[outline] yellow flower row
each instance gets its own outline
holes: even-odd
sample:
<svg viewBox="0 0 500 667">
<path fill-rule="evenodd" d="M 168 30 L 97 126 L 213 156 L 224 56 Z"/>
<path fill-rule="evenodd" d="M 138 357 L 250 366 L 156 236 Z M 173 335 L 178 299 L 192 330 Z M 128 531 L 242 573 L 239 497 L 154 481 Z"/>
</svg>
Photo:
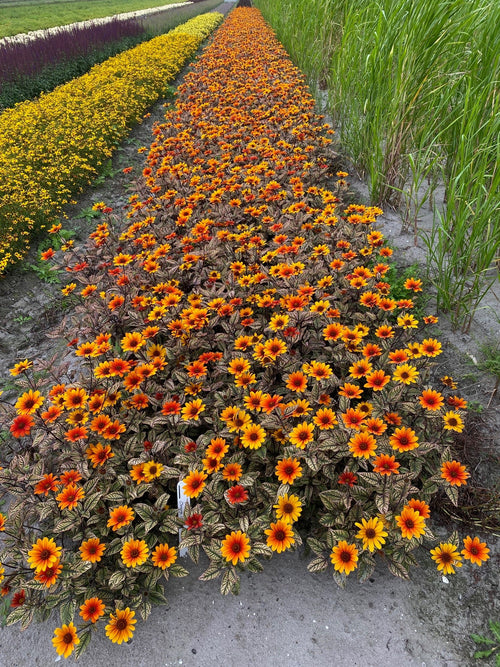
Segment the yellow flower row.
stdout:
<svg viewBox="0 0 500 667">
<path fill-rule="evenodd" d="M 209 13 L 194 18 L 167 34 L 155 38 L 93 67 L 88 73 L 61 86 L 35 100 L 21 103 L 0 115 L 0 275 L 11 264 L 25 256 L 32 232 L 44 229 L 58 218 L 63 209 L 82 188 L 90 183 L 102 165 L 131 127 L 140 120 L 146 109 L 164 93 L 166 84 L 176 76 L 185 62 L 223 18 L 220 13 Z"/>
</svg>

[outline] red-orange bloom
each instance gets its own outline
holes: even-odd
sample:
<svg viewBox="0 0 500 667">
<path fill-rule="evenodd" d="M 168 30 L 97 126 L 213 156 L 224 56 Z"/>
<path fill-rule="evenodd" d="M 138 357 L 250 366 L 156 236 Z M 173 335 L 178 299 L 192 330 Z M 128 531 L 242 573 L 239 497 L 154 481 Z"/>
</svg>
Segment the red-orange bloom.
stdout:
<svg viewBox="0 0 500 667">
<path fill-rule="evenodd" d="M 294 458 L 289 458 L 278 461 L 275 470 L 277 476 L 280 482 L 284 484 L 293 484 L 295 479 L 302 476 L 302 468 L 298 460 Z"/>
<path fill-rule="evenodd" d="M 470 560 L 474 564 L 481 566 L 483 561 L 489 560 L 488 554 L 490 550 L 487 547 L 485 542 L 480 542 L 478 537 L 471 538 L 469 535 L 464 540 L 464 548 L 461 553 L 462 553 L 465 559 Z"/>
<path fill-rule="evenodd" d="M 385 374 L 383 370 L 376 370 L 369 373 L 366 377 L 367 381 L 364 386 L 370 388 L 374 391 L 381 391 L 390 380 L 392 376 Z"/>
<path fill-rule="evenodd" d="M 80 606 L 80 615 L 85 622 L 95 623 L 100 617 L 104 615 L 105 611 L 105 605 L 102 600 L 96 597 L 88 599 Z"/>
<path fill-rule="evenodd" d="M 395 456 L 391 456 L 386 454 L 381 454 L 373 461 L 374 467 L 374 472 L 384 475 L 399 474 L 399 470 L 400 464 L 395 461 Z"/>
<path fill-rule="evenodd" d="M 349 449 L 354 457 L 371 458 L 377 447 L 376 440 L 372 435 L 365 431 L 355 434 L 349 441 Z"/>
<path fill-rule="evenodd" d="M 205 472 L 202 471 L 194 470 L 187 475 L 184 480 L 183 484 L 183 488 L 184 494 L 190 498 L 195 498 L 202 493 L 203 490 L 206 485 L 206 480 L 208 476 Z"/>
<path fill-rule="evenodd" d="M 232 532 L 222 541 L 221 552 L 222 556 L 229 562 L 235 565 L 240 561 L 243 563 L 250 553 L 250 542 L 246 534 L 240 530 L 236 532 Z"/>
<path fill-rule="evenodd" d="M 59 508 L 64 509 L 72 510 L 77 507 L 79 501 L 84 498 L 85 494 L 82 488 L 77 486 L 72 483 L 65 487 L 61 493 L 56 496 L 56 500 L 59 501 Z"/>
<path fill-rule="evenodd" d="M 466 467 L 455 460 L 444 462 L 441 468 L 441 477 L 446 480 L 449 484 L 458 486 L 467 484 L 466 480 L 471 475 L 466 471 Z"/>
<path fill-rule="evenodd" d="M 401 452 L 404 452 L 412 450 L 418 447 L 418 440 L 415 433 L 412 429 L 406 427 L 402 427 L 396 429 L 393 435 L 391 435 L 389 441 L 391 446 L 395 449 Z"/>
<path fill-rule="evenodd" d="M 14 438 L 20 438 L 25 436 L 29 434 L 35 422 L 31 415 L 20 415 L 15 417 L 10 427 L 10 430 Z"/>
<path fill-rule="evenodd" d="M 35 485 L 34 492 L 36 494 L 44 494 L 46 497 L 50 491 L 56 491 L 58 487 L 58 483 L 57 480 L 52 473 L 44 475 L 44 477 Z"/>
</svg>

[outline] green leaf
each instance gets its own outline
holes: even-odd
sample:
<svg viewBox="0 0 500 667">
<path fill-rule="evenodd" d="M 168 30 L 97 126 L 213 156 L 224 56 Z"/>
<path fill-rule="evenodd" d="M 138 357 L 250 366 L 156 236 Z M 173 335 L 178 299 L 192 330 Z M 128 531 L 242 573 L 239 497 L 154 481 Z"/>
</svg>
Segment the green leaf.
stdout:
<svg viewBox="0 0 500 667">
<path fill-rule="evenodd" d="M 219 566 L 220 565 L 212 564 L 199 577 L 199 580 L 204 581 L 208 581 L 216 578 L 220 576 L 222 571 Z"/>
<path fill-rule="evenodd" d="M 336 509 L 338 505 L 344 504 L 344 494 L 342 491 L 334 490 L 328 490 L 320 493 L 320 498 L 323 504 L 327 510 L 332 511 Z"/>
<path fill-rule="evenodd" d="M 73 620 L 77 605 L 76 599 L 71 599 L 61 605 L 60 610 L 60 617 L 62 625 L 68 625 Z"/>
<path fill-rule="evenodd" d="M 453 486 L 448 484 L 445 487 L 445 492 L 449 499 L 450 499 L 454 506 L 458 506 L 459 492 L 457 486 Z"/>
<path fill-rule="evenodd" d="M 116 570 L 110 577 L 108 581 L 108 585 L 110 589 L 115 590 L 121 588 L 121 587 L 125 581 L 125 572 L 120 570 Z"/>
<path fill-rule="evenodd" d="M 83 630 L 77 634 L 81 642 L 75 647 L 74 654 L 75 658 L 78 658 L 86 649 L 91 639 L 92 635 L 92 630 L 90 627 Z"/>
<path fill-rule="evenodd" d="M 317 572 L 324 571 L 328 566 L 328 560 L 325 558 L 320 556 L 312 560 L 307 566 L 307 570 L 311 572 Z"/>
<path fill-rule="evenodd" d="M 173 564 L 169 569 L 171 575 L 175 577 L 182 577 L 187 576 L 189 575 L 189 571 L 180 565 L 178 564 Z"/>
<path fill-rule="evenodd" d="M 493 653 L 495 649 L 488 649 L 490 650 L 476 651 L 473 656 L 475 658 L 485 658 L 490 657 Z"/>
<path fill-rule="evenodd" d="M 311 537 L 307 539 L 307 543 L 313 552 L 319 556 L 324 552 L 325 548 L 322 542 L 315 538 Z"/>
<path fill-rule="evenodd" d="M 496 622 L 492 620 L 489 621 L 489 626 L 494 636 L 500 641 L 500 622 Z"/>
<path fill-rule="evenodd" d="M 494 645 L 495 643 L 494 641 L 486 637 L 480 635 L 474 634 L 470 634 L 471 637 L 476 643 L 481 644 Z"/>
<path fill-rule="evenodd" d="M 234 568 L 232 568 L 225 571 L 222 578 L 220 591 L 224 595 L 231 593 L 235 594 L 238 587 L 239 577 Z"/>
</svg>

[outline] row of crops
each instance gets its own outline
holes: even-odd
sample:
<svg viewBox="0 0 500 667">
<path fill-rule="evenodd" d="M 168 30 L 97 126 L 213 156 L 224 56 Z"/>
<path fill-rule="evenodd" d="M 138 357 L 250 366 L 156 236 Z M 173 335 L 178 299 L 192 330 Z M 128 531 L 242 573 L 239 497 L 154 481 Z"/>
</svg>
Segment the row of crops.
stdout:
<svg viewBox="0 0 500 667">
<path fill-rule="evenodd" d="M 106 20 L 92 20 L 45 31 L 29 36 L 24 36 L 0 41 L 0 111 L 13 107 L 16 103 L 37 97 L 41 92 L 48 92 L 60 85 L 87 72 L 92 66 L 169 30 L 197 15 L 210 10 L 220 4 L 218 0 L 203 0 L 199 3 L 175 3 L 163 11 L 130 17 L 113 16 Z"/>
<path fill-rule="evenodd" d="M 471 473 L 450 454 L 454 434 L 463 430 L 466 404 L 446 377 L 438 390 L 430 382 L 430 365 L 443 349 L 431 332 L 436 316 L 414 314 L 423 283 L 413 277 L 405 281 L 403 296 L 395 296 L 387 279 L 391 250 L 374 226 L 381 209 L 342 202 L 347 173 L 331 173 L 329 153 L 333 131 L 316 112 L 303 77 L 256 9 L 234 9 L 178 89 L 175 107 L 155 130 L 143 177 L 123 219 L 102 202 L 95 206 L 103 214 L 87 245 L 58 258 L 73 280 L 63 290 L 75 301 L 71 347 L 82 368 L 79 382 L 69 382 L 62 370 L 23 360 L 10 370 L 21 386 L 15 405 L 3 405 L 10 438 L 4 444 L 0 484 L 14 499 L 2 519 L 4 589 L 13 602 L 8 622 L 25 626 L 59 609 L 61 621 L 52 643 L 63 657 L 82 652 L 97 627 L 119 644 L 133 637 L 137 614 L 146 620 L 154 603 L 163 603 L 169 577 L 187 575 L 177 556 L 183 548 L 195 563 L 202 553 L 210 561 L 200 580 L 221 579 L 221 593 L 238 592 L 241 572 L 262 570 L 264 561 L 306 541 L 314 554 L 309 571 L 329 570 L 340 586 L 351 573 L 366 581 L 381 555 L 394 575 L 408 577 L 420 548 L 443 574 L 451 574 L 467 560 L 479 566 L 488 559 L 488 547 L 476 537 L 452 535 L 442 543 L 432 533 L 431 501 L 445 492 L 455 504 Z M 175 498 L 180 488 L 188 501 L 180 517 Z M 148 65 L 164 73 L 162 52 Z"/>
<path fill-rule="evenodd" d="M 388 203 L 402 210 L 407 227 L 419 232 L 419 218 L 429 205 L 434 209 L 434 227 L 422 236 L 428 253 L 429 274 L 435 285 L 439 306 L 451 312 L 453 322 L 467 330 L 487 288 L 499 280 L 494 265 L 500 250 L 500 167 L 500 98 L 498 94 L 500 75 L 500 5 L 496 2 L 477 0 L 465 3 L 455 0 L 322 0 L 254 0 L 296 62 L 317 85 L 327 89 L 328 109 L 339 131 L 343 151 L 351 158 L 357 171 L 368 180 L 373 203 Z"/>
<path fill-rule="evenodd" d="M 83 76 L 64 84 L 32 101 L 27 101 L 3 112 L 0 116 L 0 275 L 10 265 L 26 256 L 32 235 L 50 227 L 60 216 L 64 208 L 83 187 L 89 184 L 132 126 L 138 122 L 148 107 L 165 93 L 168 83 L 173 80 L 187 60 L 221 20 L 221 14 L 211 13 L 196 17 L 179 27 L 105 61 Z"/>
</svg>

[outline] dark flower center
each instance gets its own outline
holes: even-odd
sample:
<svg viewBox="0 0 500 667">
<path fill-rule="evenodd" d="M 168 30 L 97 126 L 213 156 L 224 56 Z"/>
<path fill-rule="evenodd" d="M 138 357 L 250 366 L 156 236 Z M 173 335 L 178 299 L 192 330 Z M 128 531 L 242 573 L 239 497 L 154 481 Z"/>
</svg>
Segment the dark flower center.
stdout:
<svg viewBox="0 0 500 667">
<path fill-rule="evenodd" d="M 365 535 L 367 539 L 374 539 L 376 536 L 376 532 L 373 528 L 369 528 L 365 531 Z"/>
<path fill-rule="evenodd" d="M 125 630 L 127 627 L 127 620 L 123 618 L 120 618 L 116 623 L 116 628 L 121 631 Z"/>
<path fill-rule="evenodd" d="M 340 559 L 345 563 L 349 563 L 351 560 L 351 556 L 350 552 L 346 551 L 343 551 L 341 554 Z"/>
</svg>

